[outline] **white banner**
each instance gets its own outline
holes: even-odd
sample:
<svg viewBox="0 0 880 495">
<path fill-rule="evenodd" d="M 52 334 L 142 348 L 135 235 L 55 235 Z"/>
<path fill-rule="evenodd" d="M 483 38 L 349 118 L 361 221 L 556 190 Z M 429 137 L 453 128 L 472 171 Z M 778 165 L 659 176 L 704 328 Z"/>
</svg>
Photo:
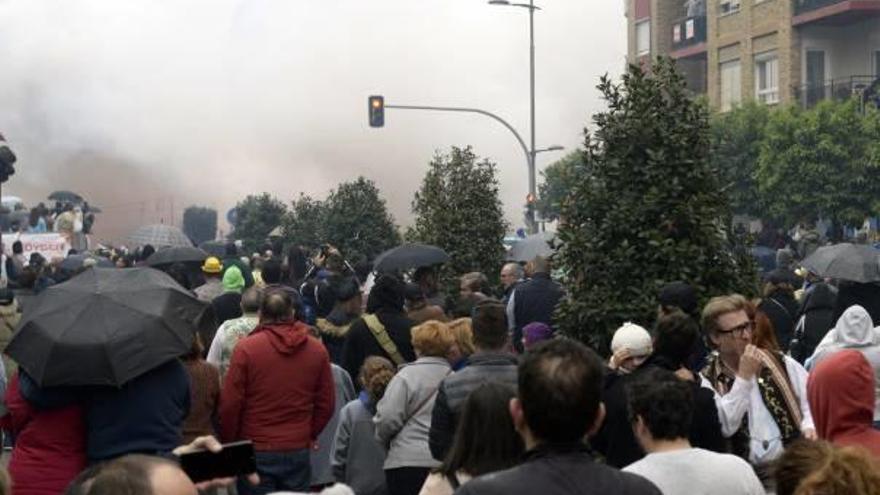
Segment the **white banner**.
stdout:
<svg viewBox="0 0 880 495">
<path fill-rule="evenodd" d="M 36 252 L 40 253 L 47 261 L 51 261 L 55 257 L 65 258 L 71 247 L 69 240 L 61 233 L 22 233 L 18 234 L 2 234 L 2 240 L 6 255 L 11 256 L 13 243 L 17 240 L 21 241 L 25 258 L 29 259 L 31 253 Z"/>
</svg>

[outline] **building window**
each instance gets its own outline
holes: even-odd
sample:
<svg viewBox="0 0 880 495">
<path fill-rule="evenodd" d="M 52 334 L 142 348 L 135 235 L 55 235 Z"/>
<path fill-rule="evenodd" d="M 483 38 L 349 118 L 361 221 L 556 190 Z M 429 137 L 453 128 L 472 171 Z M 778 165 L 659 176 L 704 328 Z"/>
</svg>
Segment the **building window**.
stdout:
<svg viewBox="0 0 880 495">
<path fill-rule="evenodd" d="M 779 102 L 779 66 L 777 54 L 772 53 L 757 55 L 755 58 L 755 76 L 756 98 L 761 102 L 768 104 L 774 104 Z"/>
<path fill-rule="evenodd" d="M 721 94 L 720 102 L 722 111 L 727 111 L 737 104 L 741 101 L 741 66 L 739 60 L 736 60 L 720 64 Z"/>
<path fill-rule="evenodd" d="M 719 13 L 722 15 L 739 11 L 740 9 L 740 0 L 719 0 Z"/>
<path fill-rule="evenodd" d="M 651 45 L 650 20 L 639 21 L 635 26 L 636 38 L 636 51 L 638 56 L 649 55 L 651 50 Z"/>
</svg>

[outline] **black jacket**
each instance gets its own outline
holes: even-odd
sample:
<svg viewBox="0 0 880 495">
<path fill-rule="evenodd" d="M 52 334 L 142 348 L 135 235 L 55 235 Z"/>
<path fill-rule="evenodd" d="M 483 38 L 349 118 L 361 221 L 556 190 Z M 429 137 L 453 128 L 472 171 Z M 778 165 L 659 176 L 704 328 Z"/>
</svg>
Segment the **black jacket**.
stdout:
<svg viewBox="0 0 880 495">
<path fill-rule="evenodd" d="M 800 313 L 800 318 L 796 326 L 796 334 L 791 349 L 792 357 L 801 363 L 811 356 L 817 346 L 836 322 L 833 317 L 836 299 L 836 294 L 829 284 L 817 283 L 806 292 Z M 802 319 L 803 325 L 799 326 Z"/>
<path fill-rule="evenodd" d="M 777 341 L 781 349 L 784 353 L 788 351 L 793 335 L 796 318 L 798 311 L 798 306 L 792 294 L 786 291 L 778 291 L 763 299 L 758 308 L 764 312 L 772 323 Z"/>
<path fill-rule="evenodd" d="M 455 495 L 602 495 L 608 494 L 621 495 L 661 495 L 659 489 L 649 481 L 637 475 L 620 471 L 594 461 L 586 448 L 582 446 L 565 445 L 567 446 L 542 446 L 527 453 L 523 464 L 507 470 L 482 476 L 466 483 L 456 491 Z"/>
<path fill-rule="evenodd" d="M 514 345 L 519 352 L 523 352 L 522 343 L 522 333 L 523 327 L 532 322 L 542 322 L 551 326 L 554 311 L 563 294 L 561 286 L 552 280 L 547 273 L 535 273 L 531 280 L 517 285 L 513 294 L 514 302 L 514 329 L 512 339 Z"/>
<path fill-rule="evenodd" d="M 635 438 L 629 418 L 626 393 L 628 385 L 642 373 L 652 368 L 661 368 L 674 372 L 678 367 L 655 355 L 651 357 L 630 375 L 618 375 L 610 372 L 607 376 L 603 399 L 606 409 L 605 421 L 597 434 L 591 440 L 591 445 L 605 456 L 607 464 L 618 468 L 622 468 L 643 458 L 645 454 Z M 702 387 L 696 381 L 692 386 L 695 398 L 693 420 L 689 437 L 691 444 L 695 447 L 717 452 L 726 452 L 726 444 L 721 432 L 717 408 L 712 391 Z"/>
<path fill-rule="evenodd" d="M 497 353 L 477 353 L 469 357 L 469 365 L 441 381 L 434 405 L 429 435 L 429 444 L 432 456 L 436 459 L 442 461 L 452 445 L 454 435 L 464 403 L 469 395 L 482 384 L 487 382 L 505 384 L 516 390 L 517 386 L 517 372 L 518 360 L 514 355 Z"/>
<path fill-rule="evenodd" d="M 350 326 L 342 348 L 342 367 L 353 377 L 357 377 L 364 361 L 367 357 L 377 355 L 392 359 L 382 348 L 362 318 L 358 318 Z M 411 342 L 411 334 L 412 322 L 402 313 L 387 311 L 378 311 L 377 315 L 379 320 L 383 325 L 405 361 L 409 362 L 414 361 L 416 357 Z M 361 384 L 357 384 L 358 389 Z"/>
</svg>

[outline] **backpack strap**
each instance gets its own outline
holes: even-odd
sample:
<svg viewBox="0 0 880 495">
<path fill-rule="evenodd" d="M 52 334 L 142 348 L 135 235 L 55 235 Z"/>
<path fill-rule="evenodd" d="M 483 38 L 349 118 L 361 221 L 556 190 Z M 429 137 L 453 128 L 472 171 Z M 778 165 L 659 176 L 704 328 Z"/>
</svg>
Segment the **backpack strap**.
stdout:
<svg viewBox="0 0 880 495">
<path fill-rule="evenodd" d="M 373 335 L 377 342 L 386 354 L 390 357 L 394 364 L 398 366 L 407 362 L 400 353 L 396 345 L 391 338 L 384 326 L 375 314 L 364 314 L 363 319 Z"/>
</svg>

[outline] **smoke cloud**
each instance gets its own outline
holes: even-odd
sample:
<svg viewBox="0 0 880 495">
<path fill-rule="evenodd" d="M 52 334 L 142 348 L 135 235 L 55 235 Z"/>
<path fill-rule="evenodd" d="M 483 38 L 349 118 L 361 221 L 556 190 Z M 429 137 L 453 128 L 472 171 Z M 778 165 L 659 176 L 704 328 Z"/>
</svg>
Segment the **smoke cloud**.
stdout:
<svg viewBox="0 0 880 495">
<path fill-rule="evenodd" d="M 472 106 L 495 112 L 509 120 L 528 139 L 528 29 L 526 9 L 495 7 L 481 0 L 149 0 L 0 0 L 0 128 L 18 155 L 17 173 L 2 190 L 34 204 L 55 189 L 76 190 L 105 210 L 96 227 L 99 238 L 117 240 L 144 222 L 178 223 L 184 207 L 193 204 L 213 206 L 223 213 L 246 194 L 267 191 L 288 202 L 302 192 L 322 197 L 339 182 L 363 175 L 378 182 L 399 225 L 411 222 L 410 203 L 434 151 L 467 144 L 499 164 L 502 198 L 510 224 L 519 225 L 527 185 L 525 159 L 514 138 L 498 124 L 481 116 L 387 110 L 385 129 L 367 127 L 366 97 L 382 93 L 389 104 Z M 603 106 L 594 87 L 600 74 L 622 70 L 626 44 L 622 1 L 545 0 L 536 16 L 538 147 L 561 144 L 570 150 L 578 146 L 589 116 Z M 550 163 L 562 154 L 541 154 L 538 165 Z"/>
</svg>

